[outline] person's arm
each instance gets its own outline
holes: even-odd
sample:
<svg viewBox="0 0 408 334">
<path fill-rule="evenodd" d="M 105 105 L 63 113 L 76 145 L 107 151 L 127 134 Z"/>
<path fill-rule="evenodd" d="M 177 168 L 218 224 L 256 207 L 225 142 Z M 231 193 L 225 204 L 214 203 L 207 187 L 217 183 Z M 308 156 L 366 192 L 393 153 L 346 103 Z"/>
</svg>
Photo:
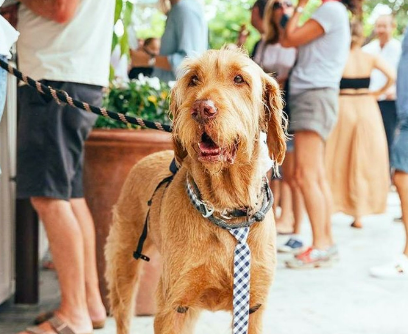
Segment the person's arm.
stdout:
<svg viewBox="0 0 408 334">
<path fill-rule="evenodd" d="M 322 36 L 325 32 L 324 28 L 314 19 L 309 19 L 303 26 L 299 27 L 298 24 L 304 8 L 307 4 L 309 0 L 299 0 L 297 7 L 296 6 L 293 16 L 289 20 L 287 24 L 283 33 L 283 36 L 280 41 L 281 45 L 286 48 L 291 47 L 297 47 L 308 43 Z"/>
<path fill-rule="evenodd" d="M 163 69 L 168 71 L 172 71 L 178 68 L 178 67 L 185 57 L 193 55 L 196 50 L 197 52 L 197 43 L 201 43 L 200 39 L 203 36 L 199 36 L 201 31 L 199 26 L 197 23 L 197 17 L 188 11 L 184 10 L 177 13 L 177 16 L 172 17 L 172 29 L 174 29 L 178 37 L 177 39 L 178 43 L 176 52 L 167 56 L 161 55 L 152 57 L 144 51 L 134 51 L 132 54 L 132 60 L 133 66 L 144 67 L 152 67 Z M 174 22 L 178 22 L 175 25 Z M 153 57 L 154 61 L 151 61 Z"/>
<path fill-rule="evenodd" d="M 395 83 L 396 75 L 395 71 L 383 58 L 379 56 L 375 56 L 374 59 L 374 68 L 379 70 L 386 76 L 387 80 L 386 84 L 383 87 L 376 91 L 373 91 L 372 94 L 376 97 L 378 97 L 386 93 L 389 88 Z"/>
<path fill-rule="evenodd" d="M 202 52 L 203 40 L 208 41 L 208 37 L 206 33 L 203 35 L 204 31 L 200 21 L 201 19 L 197 13 L 193 13 L 185 7 L 177 12 L 174 18 L 175 26 L 175 30 L 177 37 L 177 43 L 176 52 L 167 56 L 169 62 L 173 71 L 175 71 L 186 57 L 194 56 L 198 52 Z M 203 28 L 208 32 L 208 27 Z M 206 49 L 208 46 L 206 43 Z"/>
<path fill-rule="evenodd" d="M 172 70 L 171 64 L 169 62 L 167 56 L 162 56 L 160 55 L 153 57 L 148 54 L 143 50 L 131 50 L 131 54 L 132 64 L 133 67 L 154 67 L 163 69 L 168 71 Z"/>
<path fill-rule="evenodd" d="M 69 22 L 73 17 L 78 6 L 79 0 L 20 0 L 25 6 L 38 15 L 56 22 L 62 24 Z"/>
</svg>

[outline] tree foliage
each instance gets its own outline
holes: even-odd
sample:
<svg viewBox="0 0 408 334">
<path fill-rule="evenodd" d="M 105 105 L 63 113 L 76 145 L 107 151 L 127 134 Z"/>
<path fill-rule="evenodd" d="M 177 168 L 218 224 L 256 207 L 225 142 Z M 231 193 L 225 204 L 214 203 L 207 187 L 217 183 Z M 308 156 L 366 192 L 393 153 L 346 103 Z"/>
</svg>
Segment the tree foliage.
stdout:
<svg viewBox="0 0 408 334">
<path fill-rule="evenodd" d="M 367 21 L 370 15 L 378 5 L 385 5 L 389 7 L 396 20 L 397 24 L 397 35 L 402 35 L 405 29 L 408 25 L 408 1 L 404 0 L 366 0 L 363 4 L 364 17 Z"/>
<path fill-rule="evenodd" d="M 251 8 L 255 0 L 203 0 L 207 18 L 209 18 L 210 47 L 217 49 L 225 44 L 232 43 L 236 43 L 241 26 L 245 25 L 250 34 L 244 46 L 249 50 L 252 50 L 253 46 L 260 36 L 250 23 Z M 136 31 L 137 38 L 160 37 L 164 30 L 165 20 L 165 16 L 157 10 L 151 7 L 149 8 L 143 5 L 136 5 L 134 11 L 134 21 L 133 26 Z M 408 0 L 365 0 L 363 3 L 363 17 L 368 35 L 372 30 L 373 23 L 370 19 L 373 12 L 377 5 L 383 5 L 388 6 L 396 18 L 397 24 L 397 35 L 401 35 L 408 24 Z M 321 0 L 310 0 L 301 21 L 305 21 L 317 7 L 321 2 Z M 119 3 L 126 2 L 126 0 L 117 0 Z M 292 1 L 296 4 L 297 0 Z"/>
</svg>

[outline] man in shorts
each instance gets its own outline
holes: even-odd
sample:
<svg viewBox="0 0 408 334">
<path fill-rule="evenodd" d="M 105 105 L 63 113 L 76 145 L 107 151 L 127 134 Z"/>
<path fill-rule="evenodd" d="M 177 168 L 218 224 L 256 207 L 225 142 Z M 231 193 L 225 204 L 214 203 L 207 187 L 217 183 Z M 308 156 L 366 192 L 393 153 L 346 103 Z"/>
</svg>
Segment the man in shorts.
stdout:
<svg viewBox="0 0 408 334">
<path fill-rule="evenodd" d="M 394 171 L 394 183 L 397 189 L 401 202 L 402 215 L 405 231 L 405 247 L 403 253 L 398 256 L 390 263 L 380 266 L 371 268 L 370 272 L 372 276 L 380 278 L 397 279 L 404 279 L 408 280 L 408 30 L 407 28 L 402 45 L 402 55 L 398 65 L 397 88 L 397 111 L 398 119 L 397 134 L 394 141 L 391 153 L 391 166 Z"/>
<path fill-rule="evenodd" d="M 60 307 L 53 312 L 53 318 L 24 333 L 57 332 L 62 329 L 75 333 L 92 333 L 93 323 L 103 323 L 107 313 L 101 301 L 96 265 L 95 233 L 93 220 L 84 198 L 82 183 L 82 172 L 84 143 L 97 116 L 64 104 L 59 104 L 52 99 L 38 93 L 32 88 L 25 85 L 19 88 L 19 112 L 17 162 L 17 198 L 30 199 L 46 230 L 59 282 L 61 294 Z M 73 98 L 98 106 L 102 100 L 102 87 L 108 85 L 111 42 L 115 1 L 81 0 L 44 1 L 40 0 L 21 0 L 18 27 L 21 35 L 17 45 L 19 60 L 19 67 L 23 73 L 49 86 L 66 91 Z"/>
<path fill-rule="evenodd" d="M 397 69 L 399 60 L 401 55 L 401 44 L 399 40 L 392 37 L 396 28 L 396 22 L 392 15 L 381 15 L 376 19 L 374 31 L 377 38 L 363 47 L 364 51 L 373 55 L 382 57 L 392 68 Z M 397 125 L 396 88 L 394 84 L 386 93 L 378 97 L 378 102 L 381 113 L 386 134 L 390 160 L 391 160 L 392 150 L 392 146 Z M 374 69 L 371 74 L 370 86 L 370 90 L 375 91 L 381 88 L 386 83 L 387 79 L 385 75 L 381 71 Z"/>
</svg>

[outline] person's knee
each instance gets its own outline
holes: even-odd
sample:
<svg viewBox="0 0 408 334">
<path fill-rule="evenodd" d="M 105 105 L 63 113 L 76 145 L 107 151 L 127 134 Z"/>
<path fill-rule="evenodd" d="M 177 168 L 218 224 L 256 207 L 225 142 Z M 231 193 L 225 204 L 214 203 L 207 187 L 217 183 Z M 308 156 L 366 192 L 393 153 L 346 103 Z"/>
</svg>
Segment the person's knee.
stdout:
<svg viewBox="0 0 408 334">
<path fill-rule="evenodd" d="M 43 217 L 48 214 L 60 209 L 61 204 L 67 202 L 62 200 L 53 198 L 43 197 L 31 197 L 30 200 L 32 205 L 40 217 Z"/>
<path fill-rule="evenodd" d="M 292 191 L 298 190 L 299 186 L 297 182 L 297 178 L 296 180 L 295 174 L 296 173 L 292 172 L 289 177 L 285 178 L 285 180 L 290 187 Z"/>
<path fill-rule="evenodd" d="M 44 197 L 31 197 L 30 200 L 32 205 L 36 211 L 40 216 L 49 209 L 51 202 L 52 201 L 48 198 Z"/>
<path fill-rule="evenodd" d="M 396 171 L 394 174 L 393 181 L 395 185 L 399 192 L 401 191 L 408 190 L 408 174 L 400 171 Z"/>
<path fill-rule="evenodd" d="M 295 168 L 294 178 L 297 185 L 300 189 L 304 189 L 309 187 L 313 184 L 318 183 L 321 177 L 320 172 L 318 169 L 311 168 L 308 166 L 302 165 L 300 165 Z"/>
</svg>

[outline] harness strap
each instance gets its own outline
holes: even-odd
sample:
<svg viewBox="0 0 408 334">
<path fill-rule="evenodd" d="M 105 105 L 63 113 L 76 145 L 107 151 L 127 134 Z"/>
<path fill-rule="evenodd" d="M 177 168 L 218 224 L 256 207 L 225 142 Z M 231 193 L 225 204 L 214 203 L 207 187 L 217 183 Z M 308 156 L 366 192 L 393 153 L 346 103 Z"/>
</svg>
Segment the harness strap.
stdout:
<svg viewBox="0 0 408 334">
<path fill-rule="evenodd" d="M 242 228 L 249 227 L 255 223 L 263 221 L 267 212 L 271 209 L 273 202 L 273 195 L 269 187 L 268 183 L 265 178 L 261 191 L 263 195 L 262 204 L 261 208 L 251 216 L 247 220 L 243 222 L 234 224 L 225 222 L 223 219 L 214 216 L 214 210 L 213 206 L 203 201 L 202 202 L 200 191 L 192 178 L 191 182 L 187 174 L 185 187 L 190 200 L 193 205 L 202 215 L 205 218 L 217 226 L 223 229 L 230 230 Z M 240 214 L 236 217 L 241 217 L 245 215 Z M 239 212 L 236 209 L 234 213 Z M 225 218 L 222 214 L 221 217 Z M 231 217 L 227 218 L 230 219 Z"/>
<path fill-rule="evenodd" d="M 136 251 L 133 254 L 133 256 L 136 260 L 141 259 L 149 263 L 150 259 L 150 258 L 142 253 L 145 240 L 146 240 L 148 232 L 148 225 L 150 213 L 150 207 L 152 203 L 153 198 L 158 189 L 164 184 L 166 184 L 166 189 L 170 183 L 173 179 L 178 170 L 177 166 L 175 162 L 175 159 L 173 159 L 169 167 L 169 168 L 172 173 L 173 174 L 165 178 L 158 184 L 153 193 L 151 197 L 147 203 L 149 207 L 149 209 L 147 213 L 144 225 L 143 231 L 139 239 Z"/>
<path fill-rule="evenodd" d="M 144 243 L 147 237 L 148 231 L 148 223 L 150 210 L 149 208 L 145 221 L 143 231 L 139 239 L 139 240 L 136 251 L 133 254 L 133 256 L 137 261 L 139 258 L 149 263 L 150 259 L 147 255 L 142 254 L 143 248 Z"/>
</svg>

